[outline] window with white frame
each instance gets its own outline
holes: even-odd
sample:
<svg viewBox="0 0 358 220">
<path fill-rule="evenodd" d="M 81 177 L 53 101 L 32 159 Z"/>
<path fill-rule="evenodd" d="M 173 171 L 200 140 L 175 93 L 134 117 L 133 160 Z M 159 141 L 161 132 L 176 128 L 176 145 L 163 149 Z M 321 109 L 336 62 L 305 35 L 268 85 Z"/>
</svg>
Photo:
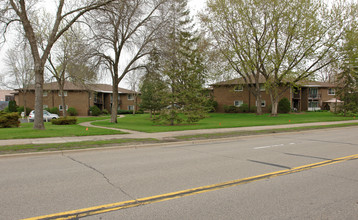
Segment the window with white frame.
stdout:
<svg viewBox="0 0 358 220">
<path fill-rule="evenodd" d="M 243 86 L 241 83 L 240 85 L 236 85 L 234 89 L 234 91 L 238 92 L 239 91 L 243 91 Z"/>
<path fill-rule="evenodd" d="M 62 111 L 63 111 L 63 106 L 61 105 L 59 105 L 59 110 Z M 68 109 L 68 105 L 66 105 L 66 112 Z"/>
<path fill-rule="evenodd" d="M 266 107 L 266 101 L 265 100 L 261 100 L 261 107 Z M 258 105 L 258 101 L 256 101 L 256 107 Z"/>
<path fill-rule="evenodd" d="M 134 100 L 134 95 L 132 94 L 128 94 L 127 96 L 128 100 Z"/>
<path fill-rule="evenodd" d="M 128 108 L 128 110 L 134 110 L 134 106 L 133 105 L 129 105 Z"/>
<path fill-rule="evenodd" d="M 45 97 L 49 94 L 48 93 L 47 91 L 43 91 L 43 97 Z"/>
<path fill-rule="evenodd" d="M 235 100 L 234 102 L 234 106 L 239 107 L 243 104 L 243 101 L 241 100 Z"/>
<path fill-rule="evenodd" d="M 64 96 L 67 96 L 67 91 L 63 91 Z M 60 90 L 58 94 L 60 96 L 62 96 Z"/>
<path fill-rule="evenodd" d="M 333 88 L 329 88 L 328 91 L 328 95 L 335 95 L 335 89 Z"/>
</svg>

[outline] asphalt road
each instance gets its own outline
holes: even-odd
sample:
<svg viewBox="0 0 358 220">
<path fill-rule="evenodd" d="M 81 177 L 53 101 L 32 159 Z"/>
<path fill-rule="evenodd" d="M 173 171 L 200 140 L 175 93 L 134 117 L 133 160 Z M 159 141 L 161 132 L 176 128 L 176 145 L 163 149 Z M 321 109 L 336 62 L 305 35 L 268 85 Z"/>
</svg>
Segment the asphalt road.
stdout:
<svg viewBox="0 0 358 220">
<path fill-rule="evenodd" d="M 20 219 L 58 213 L 67 215 L 66 211 L 82 209 L 83 215 L 90 215 L 83 219 L 357 219 L 358 211 L 358 127 L 343 128 L 296 133 L 245 137 L 232 141 L 209 142 L 204 144 L 189 144 L 112 150 L 105 150 L 75 153 L 64 152 L 63 154 L 40 155 L 0 158 L 0 219 Z M 94 207 L 107 204 L 111 207 L 122 207 L 109 213 L 108 206 L 99 208 L 104 212 L 99 214 Z M 131 200 L 135 201 L 124 204 L 112 204 Z M 352 155 L 349 159 L 331 160 Z M 237 180 L 228 185 L 222 183 Z M 146 202 L 141 203 L 146 196 Z M 198 187 L 204 188 L 189 190 Z"/>
</svg>

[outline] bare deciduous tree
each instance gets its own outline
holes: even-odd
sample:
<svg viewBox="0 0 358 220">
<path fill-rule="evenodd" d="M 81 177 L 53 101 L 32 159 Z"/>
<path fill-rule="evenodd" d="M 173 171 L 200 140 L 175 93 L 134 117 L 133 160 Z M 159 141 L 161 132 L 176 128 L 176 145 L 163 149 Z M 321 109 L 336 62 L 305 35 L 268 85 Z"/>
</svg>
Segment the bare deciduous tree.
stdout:
<svg viewBox="0 0 358 220">
<path fill-rule="evenodd" d="M 10 24 L 17 23 L 23 28 L 25 35 L 29 43 L 34 64 L 35 80 L 35 110 L 37 113 L 34 124 L 34 129 L 45 129 L 41 112 L 43 111 L 43 88 L 45 64 L 55 42 L 77 21 L 85 14 L 90 11 L 97 9 L 113 1 L 114 0 L 100 0 L 78 1 L 59 0 L 55 5 L 55 13 L 53 14 L 47 12 L 46 16 L 40 17 L 41 12 L 43 12 L 45 3 L 34 0 L 30 1 L 21 0 L 17 1 L 13 0 L 3 1 L 0 4 L 0 16 L 1 28 L 5 34 Z M 38 33 L 45 30 L 48 34 L 46 38 L 41 38 L 46 35 Z M 53 22 L 49 25 L 49 16 L 54 17 Z M 42 53 L 40 53 L 40 44 L 42 44 L 44 49 Z"/>
<path fill-rule="evenodd" d="M 139 63 L 149 54 L 151 49 L 150 44 L 156 39 L 156 35 L 165 22 L 160 12 L 165 4 L 166 0 L 125 0 L 114 2 L 103 10 L 97 11 L 92 15 L 93 29 L 95 36 L 95 40 L 98 47 L 97 55 L 100 57 L 106 69 L 111 73 L 113 89 L 113 100 L 111 114 L 111 123 L 117 123 L 118 97 L 118 85 L 128 72 L 145 67 Z"/>
<path fill-rule="evenodd" d="M 67 112 L 65 100 L 64 89 L 66 81 L 71 81 L 77 84 L 84 85 L 96 78 L 97 63 L 94 63 L 91 54 L 91 48 L 87 45 L 86 40 L 83 36 L 85 36 L 80 27 L 73 28 L 64 34 L 55 45 L 51 53 L 48 58 L 48 65 L 46 65 L 46 69 L 50 72 L 52 76 L 56 81 L 59 87 L 59 92 L 61 96 L 61 101 L 63 116 L 65 117 L 67 116 Z"/>
<path fill-rule="evenodd" d="M 34 79 L 34 74 L 33 63 L 29 46 L 26 41 L 22 41 L 17 44 L 12 48 L 8 50 L 6 56 L 5 63 L 8 67 L 8 72 L 6 73 L 8 77 L 6 77 L 4 81 L 4 85 L 8 88 L 14 89 L 18 89 L 22 94 L 24 106 L 24 111 L 25 117 L 29 112 L 26 111 L 27 105 L 26 95 L 29 89 L 29 86 L 33 83 Z"/>
</svg>

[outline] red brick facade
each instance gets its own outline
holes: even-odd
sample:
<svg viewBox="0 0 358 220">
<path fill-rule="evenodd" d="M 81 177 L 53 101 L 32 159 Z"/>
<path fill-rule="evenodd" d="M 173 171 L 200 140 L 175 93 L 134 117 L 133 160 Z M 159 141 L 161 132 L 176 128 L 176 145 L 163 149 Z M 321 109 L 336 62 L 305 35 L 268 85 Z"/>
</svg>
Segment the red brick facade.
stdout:
<svg viewBox="0 0 358 220">
<path fill-rule="evenodd" d="M 309 82 L 301 84 L 298 89 L 294 89 L 291 87 L 282 87 L 279 89 L 283 92 L 281 98 L 285 97 L 290 100 L 292 109 L 298 111 L 306 111 L 322 109 L 326 109 L 327 107 L 326 101 L 336 97 L 334 93 L 335 85 L 329 83 L 315 82 Z M 243 103 L 248 105 L 251 108 L 256 105 L 256 100 L 254 95 L 249 90 L 249 85 L 245 84 L 241 79 L 232 80 L 213 84 L 213 94 L 214 100 L 218 102 L 217 112 L 224 112 L 224 106 L 232 106 Z M 271 102 L 270 96 L 267 91 L 264 90 L 264 82 L 260 82 L 260 86 L 262 86 L 261 96 L 262 100 L 262 109 L 264 113 L 270 112 Z"/>
<path fill-rule="evenodd" d="M 65 95 L 65 102 L 68 108 L 71 107 L 75 108 L 77 111 L 79 116 L 85 116 L 89 115 L 89 107 L 96 105 L 102 110 L 106 109 L 109 112 L 111 112 L 112 102 L 112 86 L 103 84 L 95 84 L 89 85 L 85 88 L 80 86 L 77 86 L 69 82 L 67 82 L 64 89 Z M 59 92 L 58 87 L 55 83 L 49 83 L 44 85 L 44 91 L 43 102 L 44 108 L 54 108 L 52 107 L 62 108 L 61 101 L 61 96 L 59 96 Z M 128 96 L 135 93 L 132 91 L 121 88 L 119 88 L 119 109 L 124 109 L 126 110 L 134 108 L 138 111 L 138 104 L 140 103 L 140 99 L 141 98 L 137 97 L 137 105 L 135 106 L 134 100 L 128 100 Z M 26 106 L 34 110 L 35 102 L 35 90 L 30 88 L 27 92 L 25 96 L 26 100 Z M 15 95 L 15 100 L 18 106 L 24 106 L 24 94 L 19 91 Z"/>
</svg>

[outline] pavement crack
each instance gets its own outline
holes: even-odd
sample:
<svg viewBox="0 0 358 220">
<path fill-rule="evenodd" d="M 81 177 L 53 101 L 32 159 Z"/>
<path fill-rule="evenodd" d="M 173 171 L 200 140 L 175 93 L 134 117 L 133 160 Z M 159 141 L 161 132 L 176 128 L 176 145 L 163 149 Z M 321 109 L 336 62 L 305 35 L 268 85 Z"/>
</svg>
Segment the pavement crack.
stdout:
<svg viewBox="0 0 358 220">
<path fill-rule="evenodd" d="M 108 177 L 102 172 L 95 168 L 91 166 L 90 165 L 76 159 L 68 155 L 65 155 L 62 151 L 62 156 L 63 156 L 69 159 L 90 169 L 101 175 L 106 181 L 109 185 L 118 190 L 133 200 L 137 201 L 136 199 L 131 196 L 131 195 L 124 191 L 121 187 L 116 185 L 112 183 Z"/>
</svg>

